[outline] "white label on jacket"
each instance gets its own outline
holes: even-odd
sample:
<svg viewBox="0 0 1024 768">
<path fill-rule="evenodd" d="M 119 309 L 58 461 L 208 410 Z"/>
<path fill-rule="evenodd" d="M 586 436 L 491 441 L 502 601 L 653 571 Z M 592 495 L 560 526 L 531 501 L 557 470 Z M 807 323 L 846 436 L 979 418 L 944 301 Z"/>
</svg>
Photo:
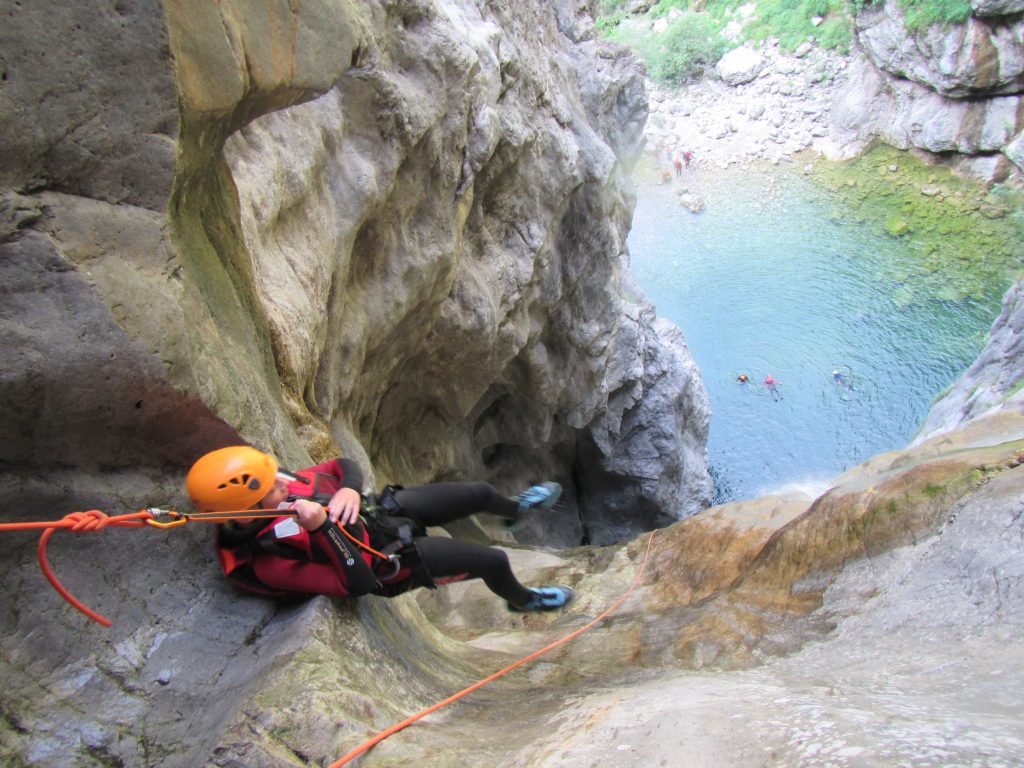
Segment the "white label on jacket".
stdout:
<svg viewBox="0 0 1024 768">
<path fill-rule="evenodd" d="M 274 530 L 275 538 L 280 539 L 298 535 L 301 530 L 297 522 L 294 518 L 290 518 L 282 521 L 274 526 Z"/>
</svg>

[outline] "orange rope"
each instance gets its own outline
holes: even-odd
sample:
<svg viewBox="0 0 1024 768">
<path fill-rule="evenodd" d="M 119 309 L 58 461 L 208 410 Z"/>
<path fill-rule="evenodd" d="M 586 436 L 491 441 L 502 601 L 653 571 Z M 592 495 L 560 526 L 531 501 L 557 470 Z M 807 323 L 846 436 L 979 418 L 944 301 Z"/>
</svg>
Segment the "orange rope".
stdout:
<svg viewBox="0 0 1024 768">
<path fill-rule="evenodd" d="M 379 733 L 348 753 L 339 760 L 331 764 L 328 768 L 339 768 L 347 764 L 356 757 L 366 752 L 377 744 L 426 716 L 446 706 L 534 659 L 570 641 L 595 625 L 615 611 L 632 593 L 640 582 L 648 560 L 655 532 L 651 531 L 641 567 L 629 589 L 611 606 L 590 622 L 577 630 L 449 697 L 394 725 Z"/>
<path fill-rule="evenodd" d="M 79 601 L 64 587 L 50 568 L 46 555 L 47 544 L 52 534 L 57 528 L 49 528 L 42 533 L 38 545 L 38 557 L 41 568 L 44 574 L 56 591 L 69 603 L 91 619 L 106 627 L 110 627 L 112 623 L 109 619 L 93 611 Z"/>
<path fill-rule="evenodd" d="M 39 539 L 37 552 L 40 565 L 44 574 L 56 591 L 73 606 L 91 619 L 107 627 L 113 625 L 110 620 L 88 608 L 74 597 L 60 582 L 50 567 L 46 554 L 46 548 L 50 538 L 57 529 L 64 528 L 79 532 L 99 530 L 108 526 L 123 527 L 138 527 L 144 525 L 146 520 L 152 519 L 152 513 L 146 510 L 119 516 L 109 516 L 98 510 L 89 510 L 85 512 L 72 512 L 65 516 L 62 520 L 48 523 L 17 523 L 0 525 L 0 530 L 19 530 L 46 527 Z"/>
<path fill-rule="evenodd" d="M 146 510 L 119 516 L 108 516 L 99 510 L 89 510 L 85 512 L 74 512 L 70 513 L 60 520 L 54 521 L 11 523 L 0 523 L 0 531 L 29 530 L 66 528 L 78 532 L 98 530 L 111 525 L 118 527 L 137 527 L 143 525 L 145 520 L 153 517 L 152 513 Z"/>
<path fill-rule="evenodd" d="M 224 522 L 237 519 L 254 518 L 269 518 L 281 516 L 295 516 L 296 513 L 285 509 L 255 509 L 251 510 L 241 510 L 211 513 L 197 513 L 182 515 L 174 512 L 186 521 L 217 522 Z M 353 535 L 343 525 L 338 525 L 339 530 L 358 547 L 384 561 L 390 560 L 389 556 L 374 549 Z"/>
<path fill-rule="evenodd" d="M 46 557 L 46 547 L 54 531 L 61 528 L 79 532 L 100 530 L 108 526 L 121 527 L 140 527 L 152 522 L 155 516 L 151 510 L 145 510 L 118 516 L 108 516 L 97 509 L 84 512 L 72 512 L 59 521 L 0 524 L 0 531 L 44 529 L 38 544 L 38 558 L 44 574 L 58 593 L 73 606 L 91 619 L 107 627 L 113 625 L 110 620 L 90 609 L 79 601 L 62 585 L 53 572 Z M 340 768 L 384 740 L 430 714 L 460 699 L 517 668 L 574 639 L 597 624 L 618 609 L 637 587 L 645 571 L 656 531 L 651 531 L 640 569 L 627 591 L 607 609 L 590 622 L 567 635 L 451 696 L 382 731 L 328 767 Z M 189 519 L 221 522 L 225 519 L 264 516 L 256 513 L 272 511 L 287 514 L 284 510 L 240 510 L 220 514 L 234 517 L 180 516 Z M 353 542 L 381 557 L 387 557 L 364 545 L 340 526 L 339 527 Z"/>
<path fill-rule="evenodd" d="M 83 512 L 72 512 L 60 520 L 52 521 L 12 523 L 0 523 L 0 531 L 35 530 L 43 529 L 37 548 L 39 563 L 44 575 L 57 592 L 69 603 L 92 620 L 106 627 L 113 625 L 110 620 L 90 609 L 72 595 L 61 583 L 50 566 L 46 552 L 49 540 L 57 529 L 67 529 L 77 533 L 97 531 L 107 527 L 141 527 L 147 525 L 164 528 L 191 521 L 212 522 L 217 523 L 240 518 L 270 518 L 290 515 L 288 510 L 268 509 L 234 510 L 216 513 L 202 513 L 188 514 L 152 509 L 146 509 L 124 515 L 110 516 L 96 509 Z M 389 560 L 388 556 L 370 547 L 347 531 L 342 525 L 337 527 L 357 546 L 382 560 Z M 154 519 L 158 514 L 167 514 L 178 519 L 173 523 L 159 523 Z"/>
</svg>

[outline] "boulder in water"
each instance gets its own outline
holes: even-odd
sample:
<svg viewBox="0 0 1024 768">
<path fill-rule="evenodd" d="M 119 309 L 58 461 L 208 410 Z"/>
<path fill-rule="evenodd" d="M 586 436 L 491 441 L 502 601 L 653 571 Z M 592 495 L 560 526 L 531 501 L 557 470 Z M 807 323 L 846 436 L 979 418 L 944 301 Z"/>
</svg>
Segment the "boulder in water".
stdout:
<svg viewBox="0 0 1024 768">
<path fill-rule="evenodd" d="M 679 197 L 680 204 L 686 209 L 692 213 L 698 213 L 704 210 L 706 206 L 705 201 L 700 196 L 688 192 L 684 192 Z"/>
<path fill-rule="evenodd" d="M 911 229 L 909 222 L 905 219 L 894 216 L 890 216 L 885 223 L 885 229 L 892 237 L 901 237 L 909 233 Z"/>
</svg>

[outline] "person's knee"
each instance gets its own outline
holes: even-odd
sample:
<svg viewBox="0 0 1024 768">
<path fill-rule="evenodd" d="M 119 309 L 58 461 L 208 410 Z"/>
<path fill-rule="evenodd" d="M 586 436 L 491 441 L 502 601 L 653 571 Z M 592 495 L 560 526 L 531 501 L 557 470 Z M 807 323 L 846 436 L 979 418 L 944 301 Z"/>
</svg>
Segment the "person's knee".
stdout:
<svg viewBox="0 0 1024 768">
<path fill-rule="evenodd" d="M 508 554 L 503 550 L 493 547 L 487 547 L 485 553 L 486 570 L 491 573 L 506 572 L 511 572 L 511 563 Z"/>
<path fill-rule="evenodd" d="M 489 483 L 485 481 L 468 481 L 465 484 L 472 500 L 471 505 L 474 509 L 481 511 L 489 509 L 496 498 L 500 498 L 498 491 Z"/>
</svg>

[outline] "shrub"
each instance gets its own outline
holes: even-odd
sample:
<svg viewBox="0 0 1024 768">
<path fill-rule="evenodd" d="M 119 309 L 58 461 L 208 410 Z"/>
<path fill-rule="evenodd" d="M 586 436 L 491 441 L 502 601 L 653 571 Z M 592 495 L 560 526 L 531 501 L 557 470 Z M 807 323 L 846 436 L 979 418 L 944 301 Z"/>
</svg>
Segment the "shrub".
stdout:
<svg viewBox="0 0 1024 768">
<path fill-rule="evenodd" d="M 753 40 L 776 36 L 783 48 L 791 50 L 812 36 L 821 41 L 822 37 L 827 37 L 830 47 L 836 48 L 848 46 L 850 39 L 850 21 L 843 0 L 760 0 L 757 4 L 757 10 L 746 32 Z M 826 21 L 816 28 L 812 20 L 817 17 Z"/>
<path fill-rule="evenodd" d="M 967 20 L 971 14 L 971 4 L 969 0 L 898 0 L 904 11 L 907 25 L 910 30 L 916 30 L 937 23 L 961 23 Z"/>
<path fill-rule="evenodd" d="M 607 15 L 597 17 L 595 24 L 599 32 L 610 37 L 614 37 L 612 32 L 626 17 L 625 11 L 616 11 Z"/>
<path fill-rule="evenodd" d="M 611 16 L 617 14 L 625 14 L 628 0 L 600 0 L 598 7 L 598 17 Z"/>
<path fill-rule="evenodd" d="M 684 11 L 689 11 L 694 4 L 691 0 L 659 0 L 651 9 L 649 13 L 651 17 L 656 18 L 666 15 L 674 8 Z"/>
<path fill-rule="evenodd" d="M 630 18 L 618 14 L 608 18 L 607 26 L 599 20 L 597 25 L 600 32 L 609 39 L 633 50 L 650 69 L 650 51 L 652 47 L 652 37 L 646 25 L 638 24 Z"/>
<path fill-rule="evenodd" d="M 728 43 L 718 34 L 737 9 L 750 0 L 659 0 L 647 13 L 635 18 L 626 12 L 628 0 L 600 0 L 597 26 L 601 33 L 633 49 L 645 62 L 652 77 L 663 84 L 678 84 L 698 76 L 715 64 L 728 48 Z M 755 41 L 773 37 L 786 49 L 792 50 L 812 36 L 822 48 L 847 52 L 852 39 L 852 17 L 869 5 L 880 3 L 885 0 L 756 0 L 756 10 L 744 29 L 743 38 Z M 897 0 L 904 10 L 908 28 L 914 30 L 936 23 L 961 23 L 971 15 L 971 0 Z M 640 19 L 662 18 L 674 9 L 682 12 L 661 35 L 653 35 Z M 816 17 L 823 20 L 817 27 L 813 21 Z M 691 8 L 705 8 L 707 12 L 696 12 Z"/>
<path fill-rule="evenodd" d="M 970 0 L 897 0 L 904 12 L 908 28 L 912 31 L 928 26 L 934 23 L 963 23 L 972 13 Z M 846 0 L 851 15 L 855 16 L 866 6 L 879 4 L 885 0 Z"/>
<path fill-rule="evenodd" d="M 830 50 L 837 50 L 844 53 L 848 52 L 852 39 L 851 20 L 844 15 L 827 18 L 818 29 L 816 35 L 819 45 L 823 48 Z"/>
<path fill-rule="evenodd" d="M 679 84 L 703 74 L 706 70 L 715 65 L 728 49 L 728 43 L 719 34 L 719 28 L 715 21 L 706 14 L 686 12 L 669 23 L 665 31 L 650 46 L 648 64 L 652 77 L 657 81 L 668 84 Z"/>
</svg>

